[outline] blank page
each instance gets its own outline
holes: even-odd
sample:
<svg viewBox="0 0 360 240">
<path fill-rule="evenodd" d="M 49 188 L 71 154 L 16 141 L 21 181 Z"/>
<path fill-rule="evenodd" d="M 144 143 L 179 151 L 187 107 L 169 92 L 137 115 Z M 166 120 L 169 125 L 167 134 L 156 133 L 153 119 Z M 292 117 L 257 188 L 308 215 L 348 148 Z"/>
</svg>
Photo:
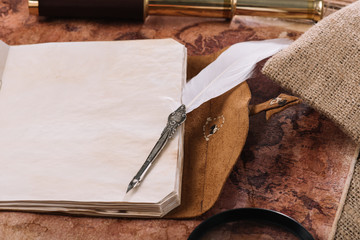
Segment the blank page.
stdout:
<svg viewBox="0 0 360 240">
<path fill-rule="evenodd" d="M 181 44 L 169 39 L 163 40 L 147 40 L 103 42 L 51 43 L 33 45 L 11 46 L 7 57 L 0 94 L 0 201 L 21 201 L 25 200 L 46 201 L 119 202 L 123 201 L 128 184 L 144 162 L 160 135 L 166 124 L 168 115 L 180 105 L 182 84 L 185 80 L 186 49 Z M 127 201 L 157 203 L 171 193 L 178 190 L 179 173 L 181 164 L 179 142 L 183 135 L 178 132 L 164 150 L 140 186 L 125 197 Z"/>
</svg>

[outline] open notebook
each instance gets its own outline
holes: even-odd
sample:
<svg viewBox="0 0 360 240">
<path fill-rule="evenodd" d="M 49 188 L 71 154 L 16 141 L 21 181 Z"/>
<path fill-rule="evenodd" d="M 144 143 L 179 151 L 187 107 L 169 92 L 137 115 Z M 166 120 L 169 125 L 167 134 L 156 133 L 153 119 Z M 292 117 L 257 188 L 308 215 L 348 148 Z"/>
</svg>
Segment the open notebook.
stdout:
<svg viewBox="0 0 360 240">
<path fill-rule="evenodd" d="M 186 51 L 184 46 L 171 39 L 147 40 L 99 42 L 49 43 L 32 45 L 10 46 L 0 42 L 0 73 L 2 77 L 0 98 L 0 210 L 11 210 L 45 212 L 61 212 L 79 214 L 106 216 L 162 216 L 180 204 L 180 198 L 183 152 L 183 129 L 180 127 L 154 164 L 141 185 L 126 194 L 127 186 L 147 157 L 166 124 L 168 115 L 180 106 L 182 87 L 185 81 Z"/>
</svg>

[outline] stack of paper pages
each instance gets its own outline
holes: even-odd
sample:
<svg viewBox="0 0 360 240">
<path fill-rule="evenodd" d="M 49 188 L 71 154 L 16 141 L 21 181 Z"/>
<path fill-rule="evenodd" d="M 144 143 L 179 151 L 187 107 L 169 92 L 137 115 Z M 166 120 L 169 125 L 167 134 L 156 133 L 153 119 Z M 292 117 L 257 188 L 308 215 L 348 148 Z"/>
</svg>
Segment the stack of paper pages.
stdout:
<svg viewBox="0 0 360 240">
<path fill-rule="evenodd" d="M 52 212 L 106 216 L 162 216 L 180 204 L 180 198 L 183 152 L 183 129 L 179 130 L 162 152 L 141 184 L 126 194 L 128 184 L 140 168 L 158 139 L 167 122 L 167 116 L 181 105 L 181 89 L 185 81 L 186 51 L 184 46 L 171 39 L 163 40 L 147 40 L 103 42 L 51 43 L 33 45 L 9 46 L 0 42 L 0 73 L 2 77 L 0 98 L 0 209 L 21 211 Z"/>
</svg>

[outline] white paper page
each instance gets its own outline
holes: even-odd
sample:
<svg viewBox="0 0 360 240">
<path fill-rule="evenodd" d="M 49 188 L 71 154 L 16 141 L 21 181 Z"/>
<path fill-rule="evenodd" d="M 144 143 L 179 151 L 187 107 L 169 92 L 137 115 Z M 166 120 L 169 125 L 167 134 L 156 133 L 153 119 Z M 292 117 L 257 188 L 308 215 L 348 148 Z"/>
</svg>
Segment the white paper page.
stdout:
<svg viewBox="0 0 360 240">
<path fill-rule="evenodd" d="M 9 50 L 9 46 L 0 40 L 0 82 L 1 80 L 6 63 Z"/>
<path fill-rule="evenodd" d="M 0 195 L 1 201 L 22 200 L 53 200 L 118 202 L 123 200 L 129 182 L 139 169 L 157 140 L 166 123 L 168 115 L 180 105 L 182 83 L 184 79 L 184 68 L 185 48 L 173 40 L 151 40 L 107 42 L 58 43 L 16 46 L 10 48 L 0 96 Z M 136 202 L 158 202 L 175 189 L 176 178 L 179 134 L 177 134 L 164 151 L 138 189 L 127 196 L 127 201 Z"/>
</svg>

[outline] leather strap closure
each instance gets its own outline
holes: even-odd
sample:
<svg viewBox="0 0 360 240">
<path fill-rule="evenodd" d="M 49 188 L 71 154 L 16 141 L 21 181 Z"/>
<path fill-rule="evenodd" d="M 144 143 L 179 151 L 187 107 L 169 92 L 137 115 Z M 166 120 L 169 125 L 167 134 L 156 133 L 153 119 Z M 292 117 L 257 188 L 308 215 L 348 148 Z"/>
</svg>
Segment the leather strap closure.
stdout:
<svg viewBox="0 0 360 240">
<path fill-rule="evenodd" d="M 249 105 L 249 116 L 254 115 L 264 111 L 266 111 L 266 119 L 268 120 L 274 114 L 280 112 L 289 107 L 297 104 L 301 103 L 301 99 L 297 97 L 285 94 L 281 94 L 277 97 L 269 100 L 263 103 L 262 103 L 255 105 Z"/>
</svg>

